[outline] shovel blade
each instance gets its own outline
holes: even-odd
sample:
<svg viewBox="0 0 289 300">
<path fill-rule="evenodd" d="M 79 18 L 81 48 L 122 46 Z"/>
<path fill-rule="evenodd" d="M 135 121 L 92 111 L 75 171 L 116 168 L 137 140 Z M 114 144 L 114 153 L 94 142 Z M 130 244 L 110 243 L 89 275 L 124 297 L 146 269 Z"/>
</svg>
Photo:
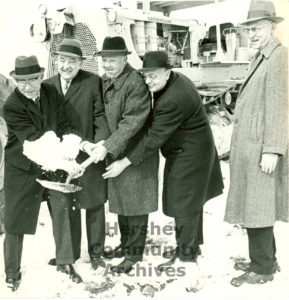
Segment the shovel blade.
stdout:
<svg viewBox="0 0 289 300">
<path fill-rule="evenodd" d="M 65 193 L 73 193 L 81 190 L 82 188 L 78 186 L 73 184 L 69 184 L 58 182 L 53 182 L 44 180 L 36 179 L 36 181 L 40 183 L 43 187 L 50 189 L 56 190 Z"/>
</svg>

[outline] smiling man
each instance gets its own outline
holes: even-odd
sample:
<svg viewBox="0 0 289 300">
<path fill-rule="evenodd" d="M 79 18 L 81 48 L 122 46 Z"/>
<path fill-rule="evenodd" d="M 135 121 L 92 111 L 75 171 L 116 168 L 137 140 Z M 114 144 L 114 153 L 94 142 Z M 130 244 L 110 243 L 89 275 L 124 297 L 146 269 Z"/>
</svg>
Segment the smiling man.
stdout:
<svg viewBox="0 0 289 300">
<path fill-rule="evenodd" d="M 83 150 L 89 152 L 94 147 L 94 143 L 107 138 L 110 133 L 104 112 L 102 96 L 101 80 L 99 76 L 90 72 L 81 69 L 85 58 L 83 54 L 81 41 L 74 39 L 63 39 L 61 44 L 57 53 L 57 65 L 59 74 L 45 81 L 49 85 L 53 85 L 56 89 L 60 97 L 64 97 L 64 108 L 67 114 L 68 119 L 84 140 L 89 141 L 83 144 Z M 90 258 L 91 266 L 95 271 L 100 266 L 104 267 L 105 264 L 101 257 L 103 253 L 105 234 L 105 223 L 104 204 L 107 199 L 107 190 L 106 183 L 101 176 L 105 168 L 104 161 L 97 164 L 91 164 L 86 170 L 83 176 L 75 180 L 75 184 L 81 186 L 82 190 L 72 195 L 67 195 L 71 202 L 75 201 L 77 209 L 86 209 L 86 228 L 88 244 L 88 253 Z M 75 218 L 72 227 L 74 242 L 74 251 L 75 259 L 80 258 L 81 232 L 81 225 L 80 218 Z M 89 157 L 87 153 L 81 151 L 77 158 L 77 162 L 81 163 Z M 51 260 L 49 264 L 55 264 L 55 260 Z"/>
<path fill-rule="evenodd" d="M 130 54 L 122 37 L 117 36 L 105 38 L 102 49 L 98 54 L 102 57 L 102 65 L 105 72 L 103 79 L 103 91 L 105 107 L 105 112 L 111 132 L 110 137 L 104 142 L 103 146 L 98 147 L 101 158 L 107 155 L 107 161 L 111 162 L 124 157 L 126 152 L 129 150 L 139 137 L 139 132 L 146 123 L 150 112 L 150 97 L 149 92 L 143 80 L 140 75 L 127 61 L 127 55 Z M 137 166 L 132 167 L 116 178 L 109 178 L 108 184 L 109 208 L 111 212 L 118 214 L 118 220 L 121 234 L 119 247 L 110 253 L 110 257 L 124 257 L 125 259 L 118 265 L 110 267 L 112 271 L 118 273 L 128 273 L 137 262 L 142 260 L 144 251 L 146 236 L 146 230 L 148 222 L 148 214 L 157 210 L 158 204 L 158 151 L 152 151 L 147 160 Z"/>
<path fill-rule="evenodd" d="M 273 229 L 275 221 L 279 220 L 288 222 L 288 86 L 288 50 L 275 39 L 273 34 L 276 24 L 284 19 L 275 15 L 275 7 L 271 1 L 254 1 L 249 8 L 248 19 L 242 24 L 245 25 L 244 32 L 247 33 L 252 47 L 258 51 L 253 61 L 248 75 L 241 89 L 237 103 L 235 114 L 234 128 L 231 145 L 230 162 L 231 177 L 225 216 L 225 221 L 233 224 L 242 223 L 247 230 L 249 245 L 249 252 L 250 262 L 236 262 L 235 269 L 245 271 L 242 275 L 232 279 L 231 284 L 237 287 L 244 283 L 258 284 L 273 280 L 275 272 L 279 270 L 276 255 L 276 247 Z"/>
</svg>

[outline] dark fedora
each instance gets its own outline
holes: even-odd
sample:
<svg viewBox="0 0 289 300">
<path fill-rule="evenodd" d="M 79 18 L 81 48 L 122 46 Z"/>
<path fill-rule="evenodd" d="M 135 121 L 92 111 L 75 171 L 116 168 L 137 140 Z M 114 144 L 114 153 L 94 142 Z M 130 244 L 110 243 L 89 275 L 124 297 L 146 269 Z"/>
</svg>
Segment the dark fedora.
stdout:
<svg viewBox="0 0 289 300">
<path fill-rule="evenodd" d="M 74 57 L 78 57 L 82 59 L 86 59 L 85 58 L 84 56 L 83 58 L 82 45 L 80 41 L 76 39 L 64 38 L 61 43 L 59 49 L 55 54 Z"/>
<path fill-rule="evenodd" d="M 157 69 L 170 69 L 171 67 L 169 63 L 169 61 L 168 54 L 164 51 L 151 51 L 145 53 L 143 61 L 143 67 L 138 70 L 142 72 L 145 71 L 149 71 Z"/>
<path fill-rule="evenodd" d="M 98 55 L 103 56 L 112 56 L 127 55 L 132 53 L 127 49 L 125 42 L 123 38 L 119 36 L 114 36 L 116 37 L 107 37 L 105 38 L 103 43 L 102 50 L 97 53 Z"/>
<path fill-rule="evenodd" d="M 258 0 L 260 1 L 253 1 L 250 6 L 249 9 L 248 13 L 247 20 L 239 24 L 243 25 L 247 25 L 249 23 L 265 19 L 271 21 L 275 23 L 278 23 L 284 20 L 284 18 L 276 16 L 275 7 L 272 1 L 264 1 Z"/>
<path fill-rule="evenodd" d="M 31 78 L 44 73 L 45 69 L 40 67 L 36 55 L 25 57 L 27 56 L 18 56 L 15 60 L 15 70 L 14 70 L 10 72 L 10 76 L 11 76 L 16 79 L 26 79 Z"/>
</svg>

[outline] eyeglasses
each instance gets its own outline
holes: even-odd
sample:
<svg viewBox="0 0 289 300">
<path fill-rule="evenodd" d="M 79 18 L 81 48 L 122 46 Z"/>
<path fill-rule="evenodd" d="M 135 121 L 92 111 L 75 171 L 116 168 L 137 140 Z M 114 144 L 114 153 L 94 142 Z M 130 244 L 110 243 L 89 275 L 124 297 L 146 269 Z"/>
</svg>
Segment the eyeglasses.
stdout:
<svg viewBox="0 0 289 300">
<path fill-rule="evenodd" d="M 34 85 L 38 82 L 39 76 L 36 77 L 35 77 L 25 80 L 21 80 L 17 79 L 16 81 L 19 86 L 20 87 L 22 88 L 26 86 L 27 84 Z"/>
<path fill-rule="evenodd" d="M 59 64 L 63 64 L 67 63 L 69 65 L 74 65 L 81 61 L 82 60 L 76 57 L 74 58 L 75 57 L 71 58 L 68 58 L 60 56 L 58 58 L 58 62 Z"/>
<path fill-rule="evenodd" d="M 268 25 L 269 24 L 263 24 L 263 25 L 251 27 L 247 27 L 243 29 L 243 32 L 249 35 L 250 31 L 251 32 L 254 34 L 255 34 L 261 31 L 264 27 Z"/>
</svg>

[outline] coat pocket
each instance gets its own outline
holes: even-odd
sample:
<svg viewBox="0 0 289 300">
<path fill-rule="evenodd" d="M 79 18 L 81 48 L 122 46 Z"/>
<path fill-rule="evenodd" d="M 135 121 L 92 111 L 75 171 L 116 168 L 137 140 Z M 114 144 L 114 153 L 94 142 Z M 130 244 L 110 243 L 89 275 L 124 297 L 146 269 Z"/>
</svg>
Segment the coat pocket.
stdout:
<svg viewBox="0 0 289 300">
<path fill-rule="evenodd" d="M 250 124 L 250 130 L 249 137 L 252 142 L 258 142 L 259 138 L 260 140 L 261 124 L 261 118 L 260 114 L 255 114 L 254 116 L 253 114 Z"/>
</svg>

